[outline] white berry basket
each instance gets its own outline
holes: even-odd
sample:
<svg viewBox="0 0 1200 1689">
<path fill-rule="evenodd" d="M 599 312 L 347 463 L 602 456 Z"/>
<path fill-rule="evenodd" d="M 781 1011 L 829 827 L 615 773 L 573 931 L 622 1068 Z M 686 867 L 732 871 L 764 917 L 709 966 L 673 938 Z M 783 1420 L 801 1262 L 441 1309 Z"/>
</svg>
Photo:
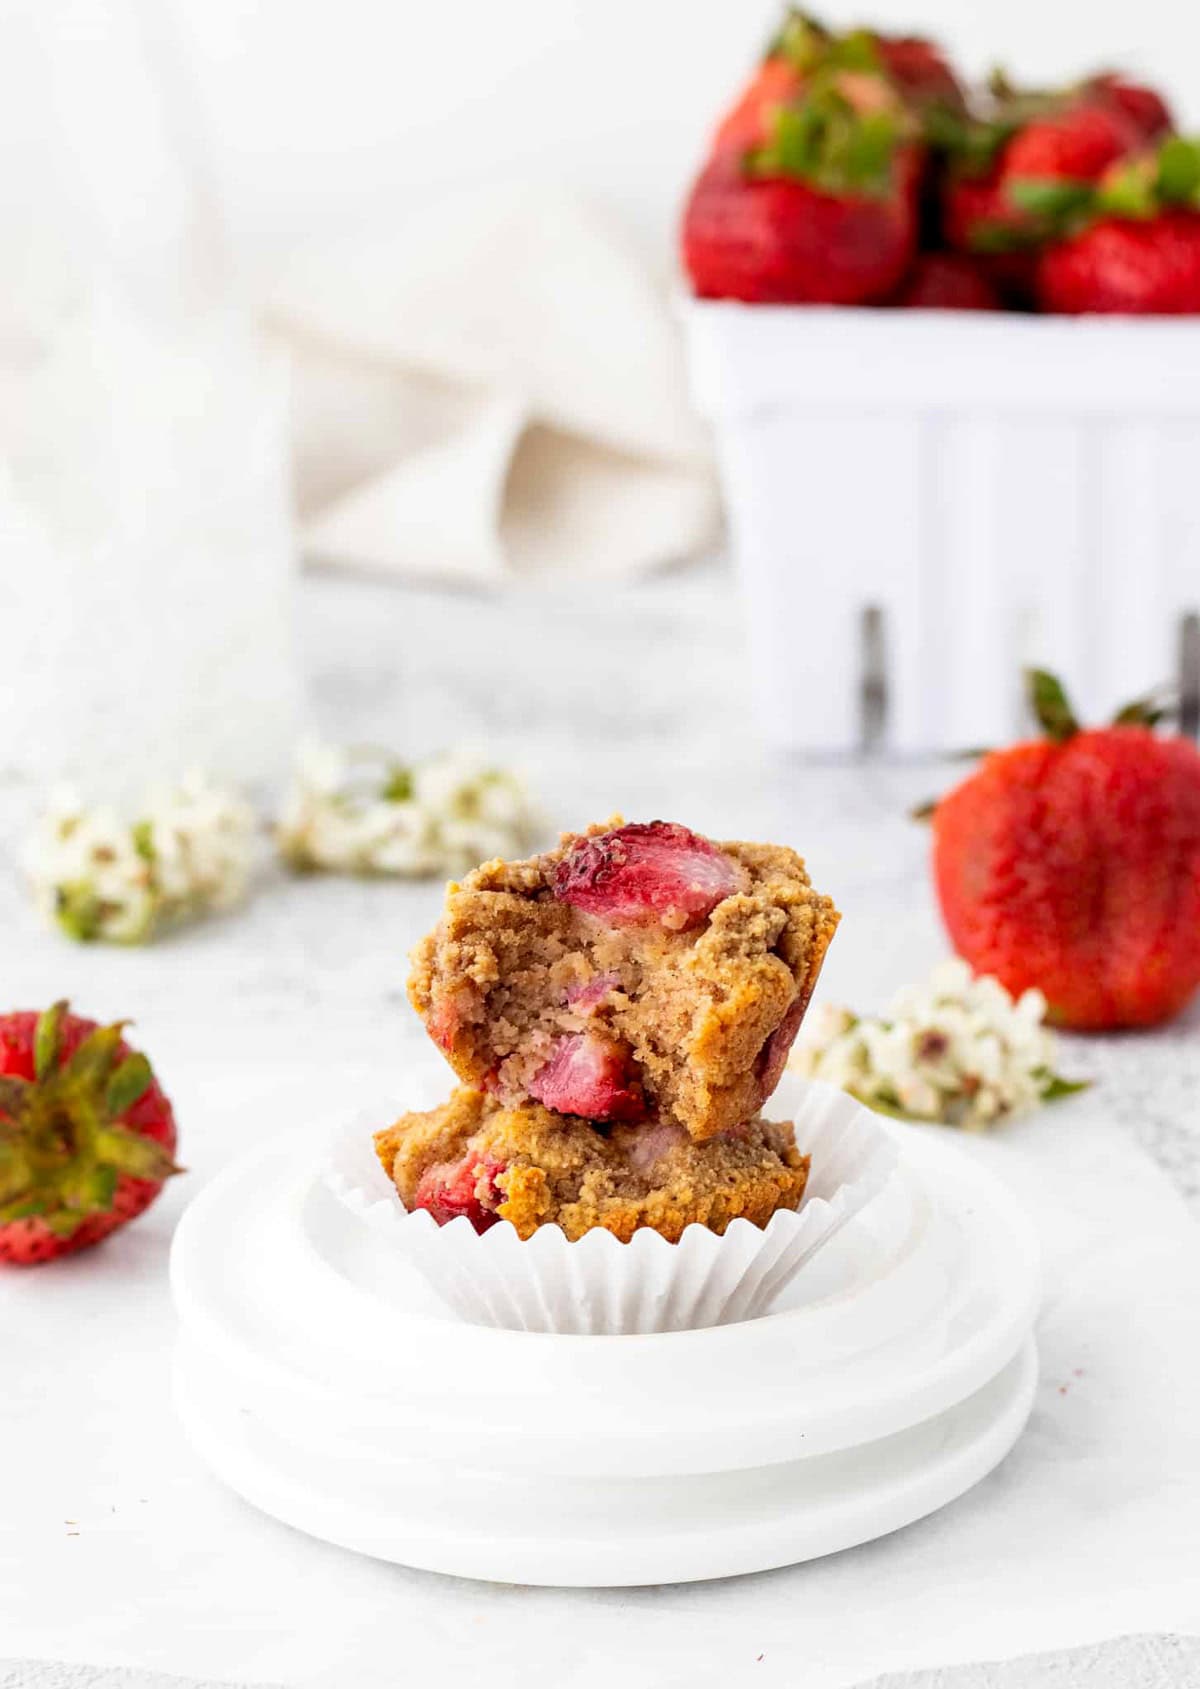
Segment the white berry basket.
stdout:
<svg viewBox="0 0 1200 1689">
<path fill-rule="evenodd" d="M 417 1270 L 450 1309 L 469 1322 L 513 1330 L 591 1335 L 623 1335 L 700 1329 L 757 1318 L 826 1244 L 882 1190 L 898 1164 L 894 1142 L 875 1115 L 840 1090 L 788 1076 L 786 1117 L 794 1119 L 797 1146 L 812 1158 L 808 1184 L 799 1210 L 776 1212 L 764 1228 L 736 1218 L 721 1236 L 699 1225 L 688 1226 L 677 1244 L 644 1227 L 625 1244 L 600 1227 L 571 1242 L 557 1226 L 543 1225 L 526 1241 L 505 1221 L 478 1235 L 464 1216 L 439 1227 L 426 1211 L 407 1211 L 373 1153 L 372 1136 L 398 1112 L 376 1109 L 357 1116 L 334 1134 L 323 1170 L 326 1185 L 385 1248 L 378 1257 Z"/>
<path fill-rule="evenodd" d="M 1077 318 L 994 313 L 746 305 L 689 300 L 684 309 L 694 394 L 713 431 L 750 635 L 758 714 L 768 741 L 809 754 L 855 752 L 868 739 L 902 755 L 1005 742 L 1022 726 L 1020 669 L 1031 661 L 1056 670 L 1088 718 L 1107 719 L 1116 705 L 1182 675 L 1194 688 L 1200 585 L 1200 510 L 1193 492 L 1194 465 L 1200 460 L 1200 320 Z"/>
</svg>

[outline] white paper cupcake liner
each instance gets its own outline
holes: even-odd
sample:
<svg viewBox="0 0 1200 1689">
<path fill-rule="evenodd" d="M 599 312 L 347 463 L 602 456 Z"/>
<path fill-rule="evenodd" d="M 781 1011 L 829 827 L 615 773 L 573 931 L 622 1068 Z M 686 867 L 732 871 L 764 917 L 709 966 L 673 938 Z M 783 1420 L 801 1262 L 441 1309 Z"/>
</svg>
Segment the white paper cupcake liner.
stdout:
<svg viewBox="0 0 1200 1689">
<path fill-rule="evenodd" d="M 478 1235 L 464 1216 L 439 1227 L 426 1211 L 407 1211 L 373 1152 L 372 1134 L 390 1122 L 386 1111 L 359 1116 L 337 1130 L 321 1173 L 330 1190 L 390 1248 L 426 1278 L 440 1298 L 465 1321 L 510 1329 L 593 1335 L 651 1333 L 708 1327 L 758 1317 L 813 1256 L 882 1189 L 897 1164 L 897 1149 L 876 1116 L 848 1095 L 824 1084 L 791 1080 L 787 1088 L 799 1098 L 793 1117 L 798 1148 L 812 1158 L 808 1185 L 799 1211 L 779 1210 L 763 1228 L 736 1218 L 721 1237 L 698 1224 L 689 1226 L 677 1244 L 644 1227 L 626 1244 L 600 1228 L 570 1242 L 557 1226 L 543 1225 L 525 1242 L 506 1221 Z"/>
</svg>

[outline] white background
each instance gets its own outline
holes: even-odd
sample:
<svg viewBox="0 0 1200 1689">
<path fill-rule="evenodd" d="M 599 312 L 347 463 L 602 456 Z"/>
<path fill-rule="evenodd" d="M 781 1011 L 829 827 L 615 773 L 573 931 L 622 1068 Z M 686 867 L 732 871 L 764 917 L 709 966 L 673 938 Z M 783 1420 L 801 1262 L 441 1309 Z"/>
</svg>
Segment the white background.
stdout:
<svg viewBox="0 0 1200 1689">
<path fill-rule="evenodd" d="M 225 138 L 227 174 L 244 227 L 288 231 L 307 216 L 328 220 L 379 215 L 391 194 L 493 171 L 531 173 L 585 188 L 619 206 L 651 238 L 664 243 L 675 203 L 713 118 L 779 16 L 777 0 L 461 0 L 337 0 L 173 0 L 192 43 L 213 129 Z M 870 0 L 862 7 L 838 0 L 828 7 L 829 20 L 851 25 L 863 15 L 901 29 L 926 28 L 942 36 L 969 70 L 977 73 L 999 57 L 1029 77 L 1070 77 L 1104 60 L 1135 64 L 1163 79 L 1200 116 L 1200 18 L 1186 0 L 1121 0 L 971 4 L 958 0 Z"/>
<path fill-rule="evenodd" d="M 31 187 L 65 138 L 76 169 L 93 177 L 144 173 L 149 115 L 128 77 L 127 31 L 137 19 L 184 68 L 171 100 L 177 134 L 207 161 L 244 259 L 267 265 L 293 242 L 385 220 L 411 198 L 451 184 L 517 176 L 564 184 L 615 210 L 664 267 L 669 264 L 676 207 L 712 119 L 750 65 L 780 11 L 774 0 L 455 0 L 19 0 L 0 0 L 0 153 L 10 162 L 0 177 L 0 213 L 29 212 Z M 829 20 L 846 26 L 864 15 L 886 27 L 932 30 L 973 74 L 1000 59 L 1029 79 L 1070 77 L 1105 62 L 1118 62 L 1157 77 L 1200 124 L 1200 14 L 1183 0 L 1010 1 L 970 6 L 959 0 L 877 0 L 870 6 L 830 5 Z"/>
</svg>

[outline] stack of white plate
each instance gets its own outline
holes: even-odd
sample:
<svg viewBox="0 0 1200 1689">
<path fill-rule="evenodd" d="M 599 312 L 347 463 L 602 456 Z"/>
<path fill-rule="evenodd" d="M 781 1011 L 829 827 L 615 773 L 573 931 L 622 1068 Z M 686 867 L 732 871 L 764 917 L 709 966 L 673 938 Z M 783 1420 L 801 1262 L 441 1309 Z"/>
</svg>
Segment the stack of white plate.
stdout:
<svg viewBox="0 0 1200 1689">
<path fill-rule="evenodd" d="M 321 1183 L 321 1138 L 288 1136 L 256 1151 L 209 1185 L 186 1214 L 175 1241 L 172 1279 L 182 1325 L 175 1372 L 178 1409 L 196 1449 L 220 1477 L 256 1506 L 311 1535 L 407 1565 L 487 1579 L 557 1585 L 621 1585 L 711 1578 L 797 1562 L 883 1535 L 956 1499 L 992 1469 L 1016 1441 L 1030 1410 L 1036 1378 L 1037 1247 L 1015 1200 L 946 1139 L 900 1129 L 901 1162 L 883 1193 L 805 1268 L 765 1318 L 707 1330 L 619 1337 L 564 1336 L 483 1328 L 456 1320 Z"/>
</svg>

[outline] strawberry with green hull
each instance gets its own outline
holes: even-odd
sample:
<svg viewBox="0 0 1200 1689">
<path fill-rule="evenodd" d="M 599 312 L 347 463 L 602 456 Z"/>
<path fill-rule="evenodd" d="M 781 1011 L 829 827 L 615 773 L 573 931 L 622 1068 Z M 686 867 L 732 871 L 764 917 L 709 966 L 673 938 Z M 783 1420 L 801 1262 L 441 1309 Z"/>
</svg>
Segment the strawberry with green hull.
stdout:
<svg viewBox="0 0 1200 1689">
<path fill-rule="evenodd" d="M 1027 298 L 1035 287 L 1036 251 L 1045 234 L 1042 222 L 1030 208 L 1028 197 L 1032 184 L 1047 192 L 1083 192 L 1119 160 L 1131 157 L 1144 141 L 1137 127 L 1117 109 L 1076 98 L 1073 102 L 1038 110 L 1005 138 L 1005 118 L 966 141 L 962 161 L 949 173 L 944 196 L 943 231 L 948 244 L 956 250 L 985 256 L 996 285 L 1021 298 Z M 988 136 L 997 148 L 988 161 Z"/>
<path fill-rule="evenodd" d="M 683 218 L 683 261 L 698 296 L 749 302 L 857 304 L 884 299 L 902 279 L 916 249 L 916 195 L 921 153 L 911 140 L 912 125 L 887 83 L 877 76 L 857 75 L 826 84 L 797 103 L 773 110 L 766 142 L 740 159 L 730 151 L 716 154 L 696 182 Z"/>
<path fill-rule="evenodd" d="M 1035 988 L 1047 998 L 1050 1019 L 1063 1027 L 1094 1030 L 1154 1025 L 1178 1013 L 1200 985 L 1200 752 L 1186 738 L 1156 735 L 1157 712 L 1144 703 L 1128 707 L 1106 728 L 1082 730 L 1054 678 L 1037 670 L 1031 677 L 1032 698 L 1047 737 L 988 754 L 979 769 L 937 804 L 933 811 L 935 884 L 947 930 L 959 954 L 980 974 L 994 974 L 1013 996 Z"/>
<path fill-rule="evenodd" d="M 19 1011 L 0 1017 L 0 1261 L 21 1265 L 39 1264 L 90 1247 L 143 1212 L 156 1199 L 166 1179 L 175 1172 L 176 1128 L 172 1110 L 145 1057 L 123 1042 L 123 1023 L 105 1026 L 71 1014 L 64 1001 L 42 1013 Z"/>
<path fill-rule="evenodd" d="M 1017 186 L 1058 238 L 1048 240 L 1037 261 L 1036 290 L 1039 304 L 1045 310 L 1068 314 L 1186 315 L 1200 314 L 1200 141 L 1171 136 L 1157 150 L 1112 168 L 1089 192 L 1057 195 L 1035 183 Z"/>
<path fill-rule="evenodd" d="M 967 110 L 962 84 L 937 45 L 923 37 L 889 37 L 861 28 L 837 36 L 810 16 L 793 8 L 772 40 L 761 63 L 718 126 L 713 139 L 713 154 L 729 151 L 740 154 L 767 144 L 774 113 L 782 106 L 797 104 L 822 83 L 863 76 L 881 79 L 917 118 L 923 130 L 927 115 L 932 126 L 944 111 L 960 121 Z"/>
</svg>

